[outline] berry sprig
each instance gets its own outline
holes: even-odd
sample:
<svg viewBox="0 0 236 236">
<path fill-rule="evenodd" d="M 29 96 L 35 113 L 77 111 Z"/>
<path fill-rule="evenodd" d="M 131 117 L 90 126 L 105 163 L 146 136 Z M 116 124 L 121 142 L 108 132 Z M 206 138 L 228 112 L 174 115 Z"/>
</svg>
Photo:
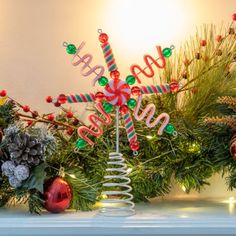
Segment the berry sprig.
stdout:
<svg viewBox="0 0 236 236">
<path fill-rule="evenodd" d="M 210 56 L 205 55 L 203 58 L 203 55 L 199 52 L 201 52 L 203 48 L 207 47 L 207 41 L 204 39 L 201 40 L 199 44 L 199 51 L 195 53 L 195 57 L 191 59 L 186 58 L 183 62 L 184 68 L 178 78 L 179 81 L 181 78 L 186 79 L 188 78 L 189 72 L 189 66 L 196 60 L 204 59 L 204 60 L 209 62 L 213 60 L 216 56 L 218 57 L 222 55 L 222 50 L 220 49 L 221 45 L 225 42 L 225 40 L 233 35 L 235 39 L 236 37 L 235 29 L 234 25 L 234 21 L 236 21 L 236 14 L 235 12 L 232 16 L 232 22 L 229 27 L 228 32 L 227 34 L 223 36 L 221 35 L 217 35 L 215 39 L 216 39 L 217 44 L 215 48 Z M 211 66 L 206 69 L 205 68 L 197 75 L 190 80 L 184 85 L 180 88 L 178 92 L 182 92 L 188 90 L 194 90 L 195 92 L 196 88 L 194 87 L 189 87 L 189 85 L 193 83 L 195 81 L 201 76 L 205 74 L 213 69 L 219 65 L 224 59 L 220 59 L 222 60 L 219 60 Z"/>
<path fill-rule="evenodd" d="M 59 126 L 65 129 L 67 134 L 71 135 L 77 127 L 76 127 L 79 123 L 77 117 L 76 119 L 76 123 L 74 122 L 71 124 L 57 120 L 54 114 L 52 113 L 41 115 L 36 111 L 32 110 L 31 109 L 28 105 L 23 105 L 18 102 L 14 99 L 8 96 L 6 90 L 0 90 L 0 97 L 4 97 L 13 102 L 19 109 L 16 113 L 17 117 L 21 118 L 21 120 L 26 122 L 28 127 L 31 126 L 35 125 L 37 123 L 44 123 L 51 124 L 52 127 L 57 127 Z M 64 112 L 66 112 L 66 117 L 69 119 L 73 117 L 74 117 L 74 115 L 71 111 L 65 110 L 63 107 Z"/>
</svg>

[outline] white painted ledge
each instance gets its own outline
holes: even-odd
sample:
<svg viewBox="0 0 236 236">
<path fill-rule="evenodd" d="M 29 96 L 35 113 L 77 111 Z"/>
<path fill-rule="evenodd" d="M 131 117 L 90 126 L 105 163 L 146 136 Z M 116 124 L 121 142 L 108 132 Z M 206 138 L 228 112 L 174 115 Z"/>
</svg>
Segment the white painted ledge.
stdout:
<svg viewBox="0 0 236 236">
<path fill-rule="evenodd" d="M 24 208 L 0 209 L 0 234 L 5 236 L 9 235 L 40 236 L 44 235 L 71 236 L 79 235 L 80 236 L 89 236 L 134 235 L 198 235 L 236 235 L 236 207 L 234 210 L 234 203 L 223 203 L 222 200 L 200 201 L 156 201 L 150 204 L 138 204 L 136 207 L 136 215 L 124 218 L 115 218 L 98 216 L 97 211 L 87 212 L 69 212 L 62 214 L 54 214 L 44 213 L 39 216 L 29 214 Z"/>
</svg>

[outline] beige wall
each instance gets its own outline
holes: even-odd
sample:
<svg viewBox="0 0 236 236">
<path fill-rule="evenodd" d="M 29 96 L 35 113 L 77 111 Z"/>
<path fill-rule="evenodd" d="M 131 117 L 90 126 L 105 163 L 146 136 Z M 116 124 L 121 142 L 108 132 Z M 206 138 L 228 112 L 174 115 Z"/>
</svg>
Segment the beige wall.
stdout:
<svg viewBox="0 0 236 236">
<path fill-rule="evenodd" d="M 44 98 L 48 95 L 56 96 L 61 93 L 86 92 L 98 89 L 91 87 L 91 78 L 80 77 L 79 69 L 70 65 L 70 57 L 62 46 L 63 41 L 71 42 L 77 45 L 83 40 L 87 42 L 83 52 L 90 52 L 94 57 L 94 64 L 105 64 L 97 38 L 97 29 L 101 28 L 109 34 L 115 56 L 121 72 L 126 75 L 132 63 L 141 62 L 143 54 L 147 52 L 154 53 L 156 43 L 166 46 L 174 44 L 178 47 L 189 35 L 195 32 L 195 28 L 203 23 L 213 23 L 218 25 L 222 22 L 230 22 L 232 13 L 236 11 L 236 0 L 230 0 L 148 0 L 142 1 L 124 0 L 31 0 L 0 0 L 0 88 L 6 89 L 10 96 L 42 112 L 48 112 L 56 109 L 44 102 Z M 202 193 L 202 196 L 222 194 L 230 195 L 233 193 L 225 193 L 225 188 L 222 181 L 215 177 L 212 186 Z M 173 192 L 174 196 L 182 193 L 177 188 Z"/>
</svg>

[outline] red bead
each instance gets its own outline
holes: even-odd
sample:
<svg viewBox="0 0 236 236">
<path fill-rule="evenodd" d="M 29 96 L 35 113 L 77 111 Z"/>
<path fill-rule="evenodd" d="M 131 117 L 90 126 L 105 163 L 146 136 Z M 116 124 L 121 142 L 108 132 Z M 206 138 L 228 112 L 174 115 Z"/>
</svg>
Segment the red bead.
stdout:
<svg viewBox="0 0 236 236">
<path fill-rule="evenodd" d="M 68 127 L 66 132 L 68 135 L 72 135 L 74 131 L 74 129 L 69 127 L 69 129 Z"/>
<path fill-rule="evenodd" d="M 139 145 L 138 141 L 134 141 L 130 143 L 130 146 L 131 150 L 136 151 L 139 149 Z"/>
<path fill-rule="evenodd" d="M 3 97 L 5 97 L 7 94 L 6 90 L 1 90 L 0 92 L 0 96 Z"/>
<path fill-rule="evenodd" d="M 179 84 L 176 82 L 171 82 L 169 85 L 171 93 L 172 92 L 177 92 L 179 89 Z"/>
<path fill-rule="evenodd" d="M 67 98 L 66 95 L 63 94 L 59 95 L 59 96 L 57 100 L 60 104 L 63 104 L 67 102 Z"/>
<path fill-rule="evenodd" d="M 28 120 L 27 123 L 28 126 L 31 126 L 33 122 L 32 120 Z"/>
<path fill-rule="evenodd" d="M 29 112 L 30 111 L 30 107 L 26 105 L 22 107 L 22 108 L 24 112 Z"/>
<path fill-rule="evenodd" d="M 47 98 L 46 96 L 46 101 L 47 103 L 51 103 L 53 100 L 54 99 L 50 96 L 48 96 Z"/>
<path fill-rule="evenodd" d="M 49 114 L 47 117 L 47 118 L 49 121 L 53 121 L 54 119 L 54 115 L 53 114 Z"/>
<path fill-rule="evenodd" d="M 132 87 L 131 92 L 131 93 L 133 96 L 137 96 L 141 94 L 141 89 L 139 87 L 136 86 Z"/>
<path fill-rule="evenodd" d="M 113 79 L 119 79 L 120 75 L 120 72 L 117 70 L 112 71 L 110 73 L 110 77 Z"/>
<path fill-rule="evenodd" d="M 66 113 L 67 118 L 72 118 L 73 116 L 73 112 L 69 111 Z"/>
<path fill-rule="evenodd" d="M 45 208 L 50 212 L 54 213 L 58 213 L 62 212 L 70 206 L 72 198 L 72 191 L 70 185 L 65 180 L 60 177 L 55 177 L 52 179 L 47 180 L 45 184 L 44 185 Z"/>
<path fill-rule="evenodd" d="M 102 43 L 106 43 L 108 40 L 108 35 L 104 33 L 101 33 L 99 36 L 99 41 Z"/>
<path fill-rule="evenodd" d="M 206 46 L 207 43 L 206 40 L 201 40 L 201 46 L 204 46 L 202 47 Z"/>
<path fill-rule="evenodd" d="M 220 43 L 222 40 L 222 36 L 221 35 L 217 35 L 216 37 L 216 41 Z"/>
<path fill-rule="evenodd" d="M 104 93 L 102 92 L 97 92 L 95 95 L 95 100 L 99 102 L 101 102 L 105 97 Z"/>
<path fill-rule="evenodd" d="M 235 12 L 232 16 L 233 21 L 236 21 L 236 14 Z"/>
<path fill-rule="evenodd" d="M 119 109 L 119 112 L 122 114 L 126 114 L 129 110 L 128 106 L 124 104 L 125 105 L 121 105 Z"/>
</svg>

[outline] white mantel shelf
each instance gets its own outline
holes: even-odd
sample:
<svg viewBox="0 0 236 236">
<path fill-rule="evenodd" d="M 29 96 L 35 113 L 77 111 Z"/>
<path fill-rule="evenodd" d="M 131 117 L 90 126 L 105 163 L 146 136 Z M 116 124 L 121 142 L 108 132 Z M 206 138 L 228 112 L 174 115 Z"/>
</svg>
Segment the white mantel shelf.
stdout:
<svg viewBox="0 0 236 236">
<path fill-rule="evenodd" d="M 69 212 L 62 214 L 50 214 L 46 212 L 39 216 L 30 214 L 23 208 L 0 209 L 0 235 L 43 236 L 41 235 L 73 236 L 77 235 L 82 236 L 130 235 L 134 236 L 141 235 L 229 235 L 236 235 L 236 207 L 234 210 L 234 203 L 222 203 L 222 200 L 206 201 L 194 200 L 196 201 L 159 201 L 149 204 L 137 204 L 136 209 L 136 215 L 124 218 L 119 217 L 115 218 L 98 216 L 97 211 L 87 212 Z"/>
</svg>

